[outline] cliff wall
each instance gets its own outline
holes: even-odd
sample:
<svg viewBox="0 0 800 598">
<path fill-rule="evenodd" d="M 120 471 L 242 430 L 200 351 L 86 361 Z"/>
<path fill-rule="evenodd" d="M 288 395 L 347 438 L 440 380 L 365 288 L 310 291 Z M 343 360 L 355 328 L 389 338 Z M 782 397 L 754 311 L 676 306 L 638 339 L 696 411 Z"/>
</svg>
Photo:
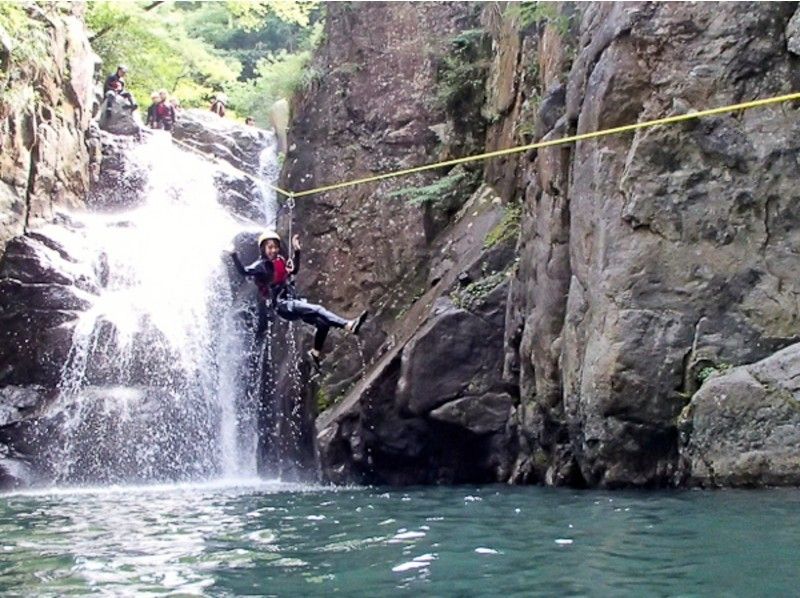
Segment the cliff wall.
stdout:
<svg viewBox="0 0 800 598">
<path fill-rule="evenodd" d="M 796 216 L 799 113 L 796 104 L 784 104 L 489 161 L 480 166 L 484 192 L 493 197 L 518 245 L 511 255 L 483 272 L 511 276 L 502 286 L 504 345 L 478 358 L 492 381 L 466 390 L 471 380 L 486 380 L 462 348 L 495 347 L 487 330 L 457 324 L 459 340 L 425 345 L 421 340 L 458 295 L 459 284 L 435 291 L 441 269 L 455 268 L 465 275 L 465 287 L 481 277 L 456 259 L 444 264 L 440 247 L 453 245 L 465 214 L 450 211 L 433 226 L 429 210 L 382 200 L 397 185 L 429 185 L 430 179 L 365 185 L 300 201 L 298 223 L 310 235 L 309 293 L 343 311 L 378 304 L 415 287 L 411 309 L 374 320 L 367 345 L 372 368 L 336 385 L 342 371 L 354 371 L 343 357 L 332 359 L 321 391 L 347 395 L 317 420 L 323 468 L 331 479 L 406 482 L 473 478 L 611 487 L 703 483 L 709 476 L 693 475 L 691 433 L 692 397 L 713 371 L 760 360 L 798 340 L 797 250 L 800 222 Z M 798 90 L 797 4 L 539 3 L 536 13 L 493 3 L 481 4 L 479 21 L 447 20 L 451 5 L 351 4 L 333 8 L 317 64 L 327 67 L 319 83 L 296 103 L 284 183 L 298 189 L 428 162 L 475 146 L 491 150 Z M 478 27 L 490 38 L 479 111 L 470 111 L 472 139 L 440 145 L 428 133 L 440 118 L 452 138 L 462 131 L 450 115 L 423 110 L 448 81 L 446 71 L 425 68 L 424 49 L 443 35 L 461 38 Z M 441 446 L 480 447 L 467 455 L 474 468 L 456 474 Z M 499 409 L 508 411 L 488 428 L 474 423 Z M 421 375 L 428 399 L 412 400 Z M 465 384 L 457 391 L 447 382 L 455 371 Z M 427 359 L 437 367 L 416 369 L 409 364 Z M 487 247 L 493 228 L 472 243 Z M 440 408 L 453 411 L 443 429 Z M 459 190 L 462 204 L 475 187 Z M 521 210 L 520 223 L 503 215 Z M 435 174 L 442 186 L 452 172 Z M 498 350 L 504 353 L 502 365 L 492 361 Z M 800 479 L 784 476 L 781 483 L 797 483 Z"/>
<path fill-rule="evenodd" d="M 89 187 L 92 163 L 96 161 L 99 146 L 90 151 L 87 140 L 94 96 L 94 76 L 98 58 L 91 49 L 83 21 L 84 4 L 80 3 L 16 3 L 10 10 L 15 26 L 0 30 L 0 171 L 0 256 L 9 240 L 30 227 L 51 220 L 57 206 L 82 206 Z"/>
<path fill-rule="evenodd" d="M 507 331 L 512 350 L 509 371 L 518 365 L 521 405 L 518 414 L 523 445 L 515 477 L 595 486 L 660 485 L 676 481 L 678 457 L 677 416 L 699 387 L 704 369 L 756 361 L 798 340 L 797 270 L 796 251 L 800 223 L 795 212 L 798 114 L 796 105 L 786 104 L 579 143 L 568 149 L 546 149 L 522 167 L 526 180 L 519 249 L 520 269 L 512 284 Z M 548 82 L 546 65 L 557 62 L 544 47 L 547 31 L 540 37 L 539 88 L 546 99 L 561 94 L 556 85 L 565 84 L 563 115 L 543 137 L 587 132 L 684 112 L 783 94 L 797 88 L 797 57 L 788 51 L 786 31 L 797 6 L 790 4 L 759 5 L 753 8 L 729 4 L 606 4 L 582 6 L 575 58 L 567 76 Z"/>
</svg>

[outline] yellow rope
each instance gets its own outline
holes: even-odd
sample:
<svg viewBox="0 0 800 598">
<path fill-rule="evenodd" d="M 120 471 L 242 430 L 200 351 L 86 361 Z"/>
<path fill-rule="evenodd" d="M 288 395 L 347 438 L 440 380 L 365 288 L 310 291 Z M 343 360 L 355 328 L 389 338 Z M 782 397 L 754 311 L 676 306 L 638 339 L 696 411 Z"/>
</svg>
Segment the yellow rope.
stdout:
<svg viewBox="0 0 800 598">
<path fill-rule="evenodd" d="M 277 187 L 270 187 L 288 197 L 292 194 L 294 198 L 326 192 L 342 188 L 411 174 L 428 170 L 532 150 L 607 136 L 661 125 L 672 124 L 718 114 L 743 110 L 800 99 L 800 92 L 762 99 L 656 119 L 618 127 L 520 146 L 419 166 L 319 187 L 291 194 Z"/>
</svg>

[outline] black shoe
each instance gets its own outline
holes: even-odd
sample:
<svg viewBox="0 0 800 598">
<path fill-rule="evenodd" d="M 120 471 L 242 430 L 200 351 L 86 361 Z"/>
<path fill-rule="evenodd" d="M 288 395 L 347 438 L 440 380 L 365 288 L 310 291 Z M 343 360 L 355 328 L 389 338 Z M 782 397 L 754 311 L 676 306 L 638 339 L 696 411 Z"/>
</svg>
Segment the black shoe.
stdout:
<svg viewBox="0 0 800 598">
<path fill-rule="evenodd" d="M 350 332 L 357 335 L 366 320 L 368 315 L 368 311 L 364 310 L 358 317 L 352 321 L 352 325 L 350 329 Z"/>
<path fill-rule="evenodd" d="M 315 372 L 319 372 L 321 365 L 321 356 L 317 354 L 310 350 L 307 353 L 312 365 Z"/>
</svg>

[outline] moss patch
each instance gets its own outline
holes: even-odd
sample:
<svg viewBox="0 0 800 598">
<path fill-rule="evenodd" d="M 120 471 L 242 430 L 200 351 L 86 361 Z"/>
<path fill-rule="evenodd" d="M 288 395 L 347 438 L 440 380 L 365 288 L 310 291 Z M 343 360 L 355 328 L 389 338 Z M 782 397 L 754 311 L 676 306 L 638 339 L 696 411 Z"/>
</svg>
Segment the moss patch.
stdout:
<svg viewBox="0 0 800 598">
<path fill-rule="evenodd" d="M 522 212 L 522 206 L 516 203 L 510 204 L 506 207 L 502 220 L 489 232 L 484 241 L 484 248 L 488 249 L 506 241 L 516 238 L 520 231 L 520 227 Z"/>
<path fill-rule="evenodd" d="M 449 207 L 454 205 L 459 206 L 463 203 L 464 198 L 469 196 L 477 185 L 479 173 L 468 171 L 457 165 L 448 174 L 428 185 L 416 187 L 405 187 L 386 194 L 390 198 L 401 198 L 416 206 Z"/>
<path fill-rule="evenodd" d="M 701 385 L 713 376 L 717 374 L 722 374 L 728 372 L 733 366 L 728 363 L 721 363 L 702 368 L 697 374 L 696 378 L 699 384 Z"/>
<path fill-rule="evenodd" d="M 460 308 L 471 311 L 478 307 L 489 293 L 508 279 L 512 271 L 512 267 L 500 272 L 496 272 L 478 280 L 472 282 L 463 288 L 453 291 L 450 296 L 452 303 Z"/>
</svg>

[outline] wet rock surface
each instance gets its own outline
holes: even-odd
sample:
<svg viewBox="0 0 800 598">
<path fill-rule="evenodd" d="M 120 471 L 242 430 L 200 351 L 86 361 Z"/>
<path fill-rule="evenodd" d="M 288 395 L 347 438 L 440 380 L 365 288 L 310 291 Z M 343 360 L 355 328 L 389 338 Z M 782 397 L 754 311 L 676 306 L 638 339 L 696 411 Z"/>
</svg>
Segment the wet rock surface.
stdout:
<svg viewBox="0 0 800 598">
<path fill-rule="evenodd" d="M 198 109 L 182 110 L 178 116 L 173 132 L 173 138 L 204 154 L 212 156 L 225 161 L 241 171 L 252 174 L 258 173 L 259 165 L 258 157 L 261 149 L 268 145 L 267 139 L 272 137 L 273 133 L 254 127 L 248 127 L 218 116 L 212 112 Z"/>
<path fill-rule="evenodd" d="M 98 124 L 102 130 L 114 135 L 138 137 L 141 133 L 143 126 L 137 110 L 124 98 L 120 96 L 111 96 L 106 98 L 100 109 Z"/>
<path fill-rule="evenodd" d="M 144 169 L 127 158 L 127 154 L 138 144 L 138 139 L 132 136 L 116 135 L 98 129 L 94 139 L 98 153 L 94 179 L 87 203 L 89 208 L 94 211 L 129 209 L 136 207 L 146 186 L 147 174 Z"/>
<path fill-rule="evenodd" d="M 79 322 L 97 303 L 109 282 L 108 256 L 89 244 L 87 232 L 94 220 L 56 210 L 47 223 L 32 221 L 26 233 L 9 239 L 0 262 L 0 484 L 6 487 L 36 482 L 27 475 L 34 471 L 48 480 L 66 478 L 88 483 L 161 479 L 165 476 L 186 476 L 185 463 L 208 456 L 192 445 L 193 439 L 172 440 L 168 423 L 180 417 L 182 388 L 188 396 L 196 382 L 181 365 L 182 357 L 156 325 L 144 318 L 134 330 L 123 331 L 110 317 L 98 316 L 92 331 L 78 331 Z M 154 134 L 164 138 L 149 141 L 170 143 L 165 133 L 144 131 L 141 135 L 116 135 L 95 126 L 89 129 L 90 155 L 94 161 L 93 184 L 86 205 L 96 212 L 120 212 L 140 206 L 152 181 L 139 152 L 141 139 Z M 265 206 L 258 180 L 220 160 L 218 169 L 219 201 L 242 218 L 263 221 Z M 305 458 L 304 468 L 313 473 L 310 426 L 293 422 L 282 427 L 292 432 L 280 441 L 301 447 L 292 454 L 284 450 L 285 462 L 296 463 Z M 259 153 L 271 139 L 265 132 L 253 133 L 234 122 L 219 131 L 220 145 L 244 130 L 244 136 L 259 141 L 248 147 L 255 155 L 242 154 L 250 164 L 259 164 Z M 108 409 L 124 409 L 127 403 L 135 404 L 142 421 L 117 426 Z M 75 455 L 89 455 L 87 462 L 61 463 L 57 451 L 68 445 Z M 75 364 L 76 340 L 91 332 L 91 344 L 86 347 L 85 362 Z M 100 218 L 121 230 L 135 225 L 124 216 L 109 220 L 105 216 Z M 101 444 L 90 446 L 99 426 L 110 426 Z M 266 462 L 264 473 L 296 474 L 287 466 L 280 470 Z M 70 381 L 65 365 L 77 366 L 80 380 Z M 275 400 L 273 384 L 263 396 L 265 407 Z M 124 439 L 149 438 L 151 449 Z M 114 358 L 123 343 L 130 343 L 123 359 Z M 278 415 L 272 416 L 269 431 L 277 431 Z M 72 382 L 85 386 L 73 398 Z M 197 417 L 220 417 L 210 409 Z M 273 451 L 264 434 L 263 451 Z M 209 419 L 206 429 L 219 427 Z M 204 426 L 198 419 L 192 425 Z"/>
<path fill-rule="evenodd" d="M 273 147 L 274 133 L 222 118 L 211 112 L 198 109 L 192 109 L 179 112 L 172 138 L 183 147 L 214 159 L 220 168 L 216 174 L 216 182 L 220 203 L 242 218 L 263 222 L 265 215 L 263 195 L 271 192 L 266 189 L 261 181 L 276 174 L 262 171 L 265 162 L 261 158 L 261 153 Z"/>
<path fill-rule="evenodd" d="M 79 232 L 70 231 L 64 224 L 46 226 L 27 236 L 18 237 L 10 241 L 0 262 L 0 370 L 0 385 L 40 385 L 52 388 L 57 384 L 72 343 L 72 332 L 78 316 L 92 305 L 100 285 L 94 265 L 83 261 L 84 253 Z"/>
</svg>

